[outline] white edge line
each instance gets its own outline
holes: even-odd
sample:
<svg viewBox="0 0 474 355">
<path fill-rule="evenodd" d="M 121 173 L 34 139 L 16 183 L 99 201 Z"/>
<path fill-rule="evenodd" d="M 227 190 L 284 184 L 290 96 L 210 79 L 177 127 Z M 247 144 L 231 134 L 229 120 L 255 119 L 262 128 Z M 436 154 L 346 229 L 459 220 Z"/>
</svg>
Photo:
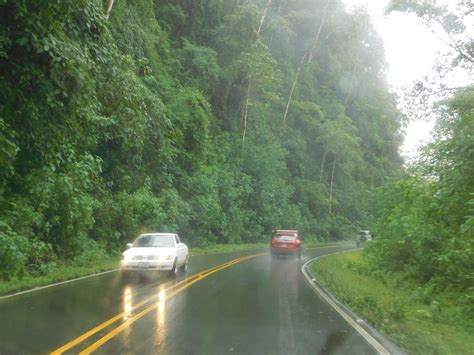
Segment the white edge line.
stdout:
<svg viewBox="0 0 474 355">
<path fill-rule="evenodd" d="M 64 284 L 70 283 L 84 279 L 85 279 L 109 273 L 115 272 L 120 270 L 120 268 L 116 268 L 118 269 L 114 269 L 102 272 L 92 274 L 77 278 L 75 278 L 43 286 L 37 287 L 7 295 L 3 296 L 0 296 L 0 300 L 32 292 L 41 290 L 52 287 L 57 286 Z M 189 256 L 190 258 L 196 256 L 207 255 L 209 254 L 199 254 L 197 255 L 191 255 Z"/>
<path fill-rule="evenodd" d="M 15 293 L 3 296 L 0 296 L 0 300 L 24 294 L 33 292 L 60 285 L 70 283 L 84 279 L 85 279 L 109 273 L 115 272 L 120 270 L 120 268 L 116 268 L 118 269 L 114 269 L 102 272 L 92 274 L 80 277 L 67 280 L 64 281 L 33 288 Z M 189 256 L 190 258 L 194 256 L 207 255 L 205 254 L 199 254 L 197 255 L 191 255 Z"/>
<path fill-rule="evenodd" d="M 3 296 L 0 296 L 0 300 L 1 300 L 24 294 L 29 293 L 64 284 L 70 283 L 84 279 L 102 275 L 105 274 L 115 272 L 121 270 L 118 268 L 114 269 L 89 275 L 60 282 L 34 288 Z M 190 255 L 189 257 L 197 256 L 210 255 L 212 254 L 199 254 L 195 255 Z M 344 243 L 329 245 L 326 247 L 337 246 Z M 314 248 L 312 249 L 320 249 L 326 246 L 322 246 Z M 256 249 L 254 250 L 245 250 L 248 251 L 257 251 L 261 249 Z M 222 253 L 220 254 L 235 253 L 233 252 L 228 252 L 226 253 Z"/>
<path fill-rule="evenodd" d="M 70 283 L 84 279 L 85 279 L 109 273 L 115 272 L 120 270 L 120 268 L 110 270 L 102 272 L 96 273 L 95 273 L 77 278 L 70 279 L 64 281 L 33 288 L 15 293 L 3 296 L 0 296 L 0 300 L 32 292 L 64 284 Z M 191 255 L 188 257 L 192 257 L 196 255 Z"/>
<path fill-rule="evenodd" d="M 390 355 L 391 353 L 363 328 L 353 320 L 351 316 L 346 312 L 338 305 L 318 286 L 316 284 L 306 270 L 307 266 L 311 263 L 315 261 L 320 258 L 338 254 L 350 252 L 355 251 L 353 250 L 341 252 L 328 254 L 314 258 L 308 261 L 303 265 L 301 269 L 309 285 L 313 290 L 317 294 L 322 298 L 341 315 L 341 317 L 359 333 L 379 354 L 384 355 Z"/>
<path fill-rule="evenodd" d="M 0 300 L 32 292 L 64 284 L 70 283 L 84 279 L 102 275 L 105 274 L 115 272 L 121 270 L 119 269 L 112 269 L 114 270 L 110 270 L 89 275 L 64 281 L 47 285 L 30 289 L 12 294 L 0 297 Z"/>
</svg>

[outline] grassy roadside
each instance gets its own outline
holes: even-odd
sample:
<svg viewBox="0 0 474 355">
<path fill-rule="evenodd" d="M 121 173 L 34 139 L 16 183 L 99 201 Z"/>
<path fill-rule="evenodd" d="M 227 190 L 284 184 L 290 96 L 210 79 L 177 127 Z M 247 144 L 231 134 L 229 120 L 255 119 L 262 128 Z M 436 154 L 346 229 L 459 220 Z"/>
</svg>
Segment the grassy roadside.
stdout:
<svg viewBox="0 0 474 355">
<path fill-rule="evenodd" d="M 403 348 L 407 349 L 410 354 L 470 354 L 474 348 L 473 319 L 466 315 L 462 315 L 455 320 L 437 317 L 438 310 L 431 305 L 427 305 L 414 300 L 411 290 L 385 284 L 371 277 L 360 272 L 357 267 L 362 258 L 362 251 L 331 256 L 322 258 L 311 264 L 310 269 L 319 282 L 334 294 L 343 303 L 384 333 L 390 337 Z M 447 302 L 439 307 L 443 307 L 443 313 L 455 313 L 457 310 Z"/>
<path fill-rule="evenodd" d="M 260 250 L 267 250 L 269 247 L 269 242 L 264 243 L 240 244 L 216 244 L 201 248 L 190 248 L 190 256 L 199 255 L 214 254 L 223 253 L 227 253 L 243 251 Z M 346 241 L 327 243 L 323 243 L 311 240 L 307 240 L 309 241 L 305 241 L 305 247 L 310 248 L 328 245 L 336 245 L 349 243 Z"/>
<path fill-rule="evenodd" d="M 14 279 L 10 281 L 0 283 L 0 296 L 48 285 L 54 283 L 68 280 L 101 272 L 115 269 L 119 267 L 119 262 L 118 258 L 111 257 L 111 258 L 92 263 L 87 266 L 65 266 L 52 270 L 44 275 L 36 277 L 25 277 L 21 279 Z M 268 243 L 252 243 L 250 244 L 217 244 L 199 248 L 190 248 L 190 256 L 200 255 L 226 253 L 255 250 L 263 250 L 268 248 Z M 311 241 L 307 243 L 307 247 L 311 247 L 327 245 L 330 243 L 320 243 Z M 338 243 L 331 243 L 332 244 L 340 244 Z"/>
<path fill-rule="evenodd" d="M 92 265 L 84 266 L 74 266 L 76 265 L 65 266 L 55 269 L 41 276 L 35 277 L 28 276 L 21 279 L 13 279 L 9 281 L 0 283 L 0 296 L 48 285 L 50 284 L 68 280 L 93 274 L 101 272 L 115 269 L 119 267 L 119 259 L 111 257 L 109 259 L 98 261 Z"/>
<path fill-rule="evenodd" d="M 190 255 L 193 256 L 211 254 L 229 253 L 234 252 L 256 250 L 260 250 L 268 248 L 268 243 L 255 243 L 249 244 L 218 244 L 210 245 L 205 247 L 197 248 L 190 248 Z"/>
<path fill-rule="evenodd" d="M 0 283 L 0 296 L 22 291 L 76 278 L 114 269 L 119 267 L 119 257 L 111 257 L 107 259 L 97 259 L 85 266 L 69 265 L 56 268 L 43 275 L 36 277 L 27 276 L 21 279 L 13 279 L 9 281 Z M 234 252 L 250 250 L 260 250 L 268 247 L 268 243 L 255 243 L 251 244 L 221 244 L 211 245 L 207 247 L 199 248 L 190 248 L 190 256 L 196 255 L 213 254 Z"/>
</svg>

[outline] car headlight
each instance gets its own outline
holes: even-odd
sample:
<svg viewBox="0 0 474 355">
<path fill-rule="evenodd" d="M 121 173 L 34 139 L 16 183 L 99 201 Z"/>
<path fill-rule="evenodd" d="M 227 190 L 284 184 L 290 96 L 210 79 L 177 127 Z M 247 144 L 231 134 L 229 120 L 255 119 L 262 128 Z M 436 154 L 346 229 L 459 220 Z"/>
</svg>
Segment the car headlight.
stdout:
<svg viewBox="0 0 474 355">
<path fill-rule="evenodd" d="M 173 258 L 173 255 L 166 255 L 165 258 L 165 260 L 169 261 L 170 260 Z"/>
<path fill-rule="evenodd" d="M 121 260 L 123 262 L 128 262 L 132 260 L 132 256 L 130 255 L 122 255 Z"/>
</svg>

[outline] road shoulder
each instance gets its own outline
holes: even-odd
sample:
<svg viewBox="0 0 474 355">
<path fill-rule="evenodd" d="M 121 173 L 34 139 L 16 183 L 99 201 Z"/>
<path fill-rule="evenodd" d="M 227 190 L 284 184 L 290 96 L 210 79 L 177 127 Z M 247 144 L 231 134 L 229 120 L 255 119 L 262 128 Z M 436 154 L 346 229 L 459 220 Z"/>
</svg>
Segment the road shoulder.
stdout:
<svg viewBox="0 0 474 355">
<path fill-rule="evenodd" d="M 319 259 L 334 255 L 350 252 L 354 250 L 346 251 L 328 254 L 311 259 L 304 264 L 301 269 L 306 281 L 310 287 L 317 295 L 323 299 L 352 327 L 380 354 L 406 354 L 406 353 L 386 337 L 371 326 L 364 320 L 343 304 L 330 292 L 320 283 L 310 270 L 310 265 Z"/>
</svg>

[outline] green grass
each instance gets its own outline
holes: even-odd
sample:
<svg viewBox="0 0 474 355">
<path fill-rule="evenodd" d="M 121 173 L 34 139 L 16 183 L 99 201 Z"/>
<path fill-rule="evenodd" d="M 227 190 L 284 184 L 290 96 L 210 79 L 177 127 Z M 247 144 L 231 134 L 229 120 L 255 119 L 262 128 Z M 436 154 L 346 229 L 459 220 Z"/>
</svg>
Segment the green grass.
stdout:
<svg viewBox="0 0 474 355">
<path fill-rule="evenodd" d="M 427 305 L 414 300 L 412 289 L 384 284 L 361 271 L 362 252 L 358 251 L 321 258 L 311 265 L 310 270 L 320 283 L 333 293 L 339 300 L 388 336 L 411 354 L 470 354 L 474 348 L 474 338 L 472 330 L 474 326 L 474 320 L 467 315 L 457 316 L 457 320 L 437 317 L 437 310 L 433 309 L 432 305 Z M 438 305 L 437 309 L 442 308 L 444 314 L 459 313 L 457 308 L 448 302 Z"/>
<path fill-rule="evenodd" d="M 216 244 L 208 246 L 201 248 L 190 248 L 190 256 L 197 255 L 213 254 L 222 253 L 227 253 L 243 251 L 258 250 L 268 250 L 270 241 L 264 243 L 260 243 L 228 244 Z M 320 246 L 345 244 L 347 241 L 328 243 L 323 243 L 311 240 L 305 241 L 306 248 L 316 247 Z"/>
<path fill-rule="evenodd" d="M 119 259 L 112 257 L 106 260 L 90 263 L 86 266 L 64 265 L 50 270 L 44 275 L 35 277 L 27 276 L 20 279 L 13 279 L 9 281 L 0 282 L 0 295 L 5 295 L 51 284 L 76 278 L 114 269 L 119 268 Z M 226 253 L 250 250 L 261 250 L 268 247 L 268 243 L 254 243 L 252 244 L 218 244 L 200 248 L 190 248 L 190 255 L 196 255 Z"/>
<path fill-rule="evenodd" d="M 119 257 L 112 257 L 104 261 L 99 261 L 91 263 L 87 266 L 63 265 L 48 272 L 44 275 L 36 277 L 28 276 L 18 279 L 13 279 L 9 281 L 0 282 L 0 296 L 44 286 L 55 283 L 72 279 L 119 268 Z M 261 250 L 268 247 L 268 243 L 254 243 L 252 244 L 216 244 L 201 248 L 190 248 L 190 255 L 198 255 L 226 253 L 250 250 Z"/>
<path fill-rule="evenodd" d="M 198 248 L 199 247 L 194 248 L 190 248 L 190 256 L 201 255 L 212 254 L 227 253 L 243 251 L 254 250 L 260 250 L 268 248 L 268 243 L 247 243 L 245 244 L 215 244 L 204 247 Z"/>
<path fill-rule="evenodd" d="M 27 276 L 21 279 L 13 279 L 9 281 L 0 282 L 0 295 L 5 295 L 51 284 L 101 272 L 115 269 L 119 267 L 119 262 L 118 258 L 111 257 L 109 259 L 95 262 L 87 266 L 80 266 L 68 265 L 55 268 L 44 275 L 36 277 Z M 269 243 L 247 243 L 245 244 L 217 244 L 199 248 L 190 248 L 190 256 L 199 255 L 225 253 L 255 250 L 264 250 L 268 248 Z M 307 245 L 308 247 L 328 245 L 308 240 Z M 339 243 L 331 243 L 334 244 L 341 244 Z"/>
<path fill-rule="evenodd" d="M 26 276 L 20 279 L 13 279 L 9 281 L 0 282 L 0 295 L 5 295 L 35 288 L 59 282 L 68 280 L 101 272 L 115 269 L 119 267 L 119 259 L 112 257 L 105 260 L 92 263 L 86 266 L 64 265 L 50 270 L 44 275 L 34 277 L 30 276 Z M 252 244 L 218 244 L 200 248 L 190 248 L 190 255 L 198 255 L 224 253 L 252 250 L 260 250 L 268 247 L 268 243 L 254 243 Z"/>
<path fill-rule="evenodd" d="M 119 262 L 117 258 L 112 258 L 87 266 L 76 266 L 72 265 L 68 266 L 63 266 L 53 270 L 44 275 L 36 277 L 27 276 L 21 279 L 13 279 L 9 281 L 0 283 L 0 295 L 4 295 L 48 285 L 50 284 L 68 280 L 101 272 L 115 269 L 119 267 Z"/>
</svg>

